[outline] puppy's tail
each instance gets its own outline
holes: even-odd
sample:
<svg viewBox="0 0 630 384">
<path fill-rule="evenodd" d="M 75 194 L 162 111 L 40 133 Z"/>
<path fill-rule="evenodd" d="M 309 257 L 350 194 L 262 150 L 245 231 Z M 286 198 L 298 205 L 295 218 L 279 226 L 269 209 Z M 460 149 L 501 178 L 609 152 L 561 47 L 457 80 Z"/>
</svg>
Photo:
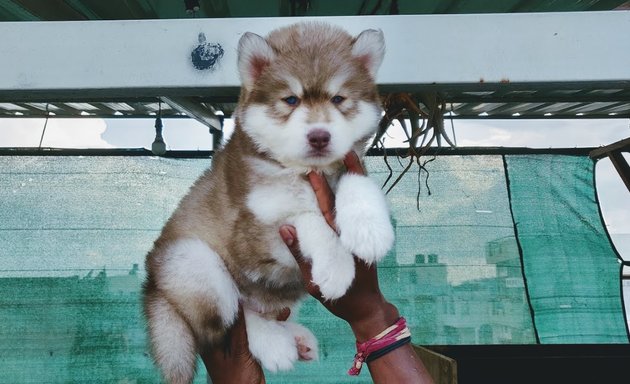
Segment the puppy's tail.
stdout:
<svg viewBox="0 0 630 384">
<path fill-rule="evenodd" d="M 172 384 L 187 384 L 192 383 L 196 368 L 196 356 L 197 352 L 192 331 L 188 325 L 167 300 L 155 294 L 149 293 L 145 297 L 145 314 L 147 318 L 149 335 L 152 349 L 152 354 L 156 364 L 160 369 L 167 383 Z"/>
</svg>

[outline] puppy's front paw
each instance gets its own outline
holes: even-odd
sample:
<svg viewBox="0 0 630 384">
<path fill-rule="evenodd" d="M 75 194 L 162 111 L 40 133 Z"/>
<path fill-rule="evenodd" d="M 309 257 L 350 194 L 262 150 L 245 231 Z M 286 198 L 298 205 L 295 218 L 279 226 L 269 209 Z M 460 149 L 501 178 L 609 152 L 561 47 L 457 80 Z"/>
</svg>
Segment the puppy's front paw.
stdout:
<svg viewBox="0 0 630 384">
<path fill-rule="evenodd" d="M 333 300 L 343 296 L 353 281 L 355 272 L 353 255 L 341 244 L 337 235 L 319 214 L 302 215 L 295 218 L 297 232 L 300 234 L 300 246 L 303 256 L 312 263 L 312 280 L 319 288 L 324 298 L 328 300 Z"/>
<path fill-rule="evenodd" d="M 390 219 L 389 208 L 384 195 L 380 189 L 372 180 L 365 176 L 353 174 L 345 174 L 340 180 L 336 196 L 336 222 L 342 244 L 355 255 L 369 263 L 377 262 L 386 255 L 394 243 L 394 231 Z"/>
<path fill-rule="evenodd" d="M 313 258 L 312 273 L 312 280 L 318 286 L 323 297 L 327 300 L 334 300 L 344 295 L 352 283 L 355 275 L 354 260 L 351 254 L 347 253 L 339 244 L 340 248 L 336 255 L 329 259 L 319 258 Z"/>
</svg>

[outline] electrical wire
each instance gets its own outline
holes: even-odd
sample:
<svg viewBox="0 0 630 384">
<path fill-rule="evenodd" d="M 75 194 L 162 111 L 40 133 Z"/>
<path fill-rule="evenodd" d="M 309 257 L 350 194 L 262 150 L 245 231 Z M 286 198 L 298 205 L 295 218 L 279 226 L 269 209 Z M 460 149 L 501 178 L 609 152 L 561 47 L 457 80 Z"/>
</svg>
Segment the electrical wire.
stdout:
<svg viewBox="0 0 630 384">
<path fill-rule="evenodd" d="M 451 108 L 450 109 L 450 120 L 452 132 L 453 141 L 455 148 L 457 145 L 457 141 L 455 133 L 453 115 L 453 105 L 454 104 L 450 103 Z"/>
<path fill-rule="evenodd" d="M 40 148 L 41 150 L 44 137 L 46 131 L 47 125 L 49 118 L 49 103 L 47 103 L 45 113 L 46 111 L 46 117 L 43 128 L 39 143 L 38 148 L 39 150 Z"/>
</svg>

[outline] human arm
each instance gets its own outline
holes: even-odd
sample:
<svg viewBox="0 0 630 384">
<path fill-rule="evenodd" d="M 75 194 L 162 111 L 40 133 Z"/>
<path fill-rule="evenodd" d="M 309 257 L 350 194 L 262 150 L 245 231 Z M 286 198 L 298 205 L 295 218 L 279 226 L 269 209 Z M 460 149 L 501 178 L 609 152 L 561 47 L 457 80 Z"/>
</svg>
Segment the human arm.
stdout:
<svg viewBox="0 0 630 384">
<path fill-rule="evenodd" d="M 280 234 L 299 264 L 306 286 L 307 291 L 334 315 L 346 321 L 350 326 L 358 342 L 363 342 L 375 336 L 396 322 L 401 315 L 396 307 L 385 299 L 380 289 L 378 282 L 376 265 L 368 265 L 355 257 L 356 274 L 352 285 L 344 296 L 334 301 L 328 301 L 323 298 L 317 286 L 311 280 L 311 264 L 301 257 L 298 238 L 295 228 L 283 225 L 280 229 Z M 415 352 L 411 344 L 408 343 L 366 364 L 375 383 L 434 383 L 423 363 Z M 317 197 L 320 208 L 329 225 L 334 228 L 334 196 L 324 177 L 314 173 L 310 173 L 309 180 Z M 363 168 L 355 154 L 351 153 L 346 158 L 345 163 L 349 172 L 364 174 Z"/>
<path fill-rule="evenodd" d="M 215 384 L 232 384 L 236 383 L 249 384 L 266 384 L 264 373 L 260 364 L 252 355 L 249 349 L 244 317 L 242 308 L 239 308 L 239 312 L 234 324 L 228 331 L 222 344 L 200 349 L 200 354 L 212 383 Z"/>
</svg>

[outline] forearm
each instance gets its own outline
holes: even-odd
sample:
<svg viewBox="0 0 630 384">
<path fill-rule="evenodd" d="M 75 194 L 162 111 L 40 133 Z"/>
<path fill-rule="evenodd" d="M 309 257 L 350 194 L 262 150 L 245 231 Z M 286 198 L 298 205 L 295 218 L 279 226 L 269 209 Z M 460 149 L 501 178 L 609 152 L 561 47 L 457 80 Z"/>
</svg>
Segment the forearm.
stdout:
<svg viewBox="0 0 630 384">
<path fill-rule="evenodd" d="M 245 384 L 265 384 L 266 382 L 262 372 L 255 372 L 251 370 L 251 367 L 244 367 L 234 367 L 234 369 L 221 368 L 221 371 L 208 372 L 212 384 L 232 384 L 236 383 Z M 257 368 L 253 369 L 257 371 Z"/>
<path fill-rule="evenodd" d="M 367 364 L 374 383 L 379 384 L 397 384 L 401 383 L 410 384 L 425 384 L 434 383 L 426 368 L 418 356 L 410 343 L 408 343 Z"/>
<path fill-rule="evenodd" d="M 404 383 L 407 384 L 425 384 L 434 383 L 426 368 L 409 342 L 372 361 L 367 364 L 370 374 L 374 383 L 379 384 L 387 383 L 392 384 Z M 349 323 L 358 342 L 363 342 L 377 335 L 396 322 L 400 315 L 396 307 L 388 302 L 381 303 L 372 311 L 372 315 L 366 318 Z"/>
<path fill-rule="evenodd" d="M 232 384 L 236 383 L 245 384 L 265 384 L 264 374 L 259 364 L 254 360 L 245 356 L 239 356 L 225 355 L 221 354 L 210 354 L 202 355 L 207 369 L 208 376 L 210 377 L 213 384 Z"/>
</svg>

